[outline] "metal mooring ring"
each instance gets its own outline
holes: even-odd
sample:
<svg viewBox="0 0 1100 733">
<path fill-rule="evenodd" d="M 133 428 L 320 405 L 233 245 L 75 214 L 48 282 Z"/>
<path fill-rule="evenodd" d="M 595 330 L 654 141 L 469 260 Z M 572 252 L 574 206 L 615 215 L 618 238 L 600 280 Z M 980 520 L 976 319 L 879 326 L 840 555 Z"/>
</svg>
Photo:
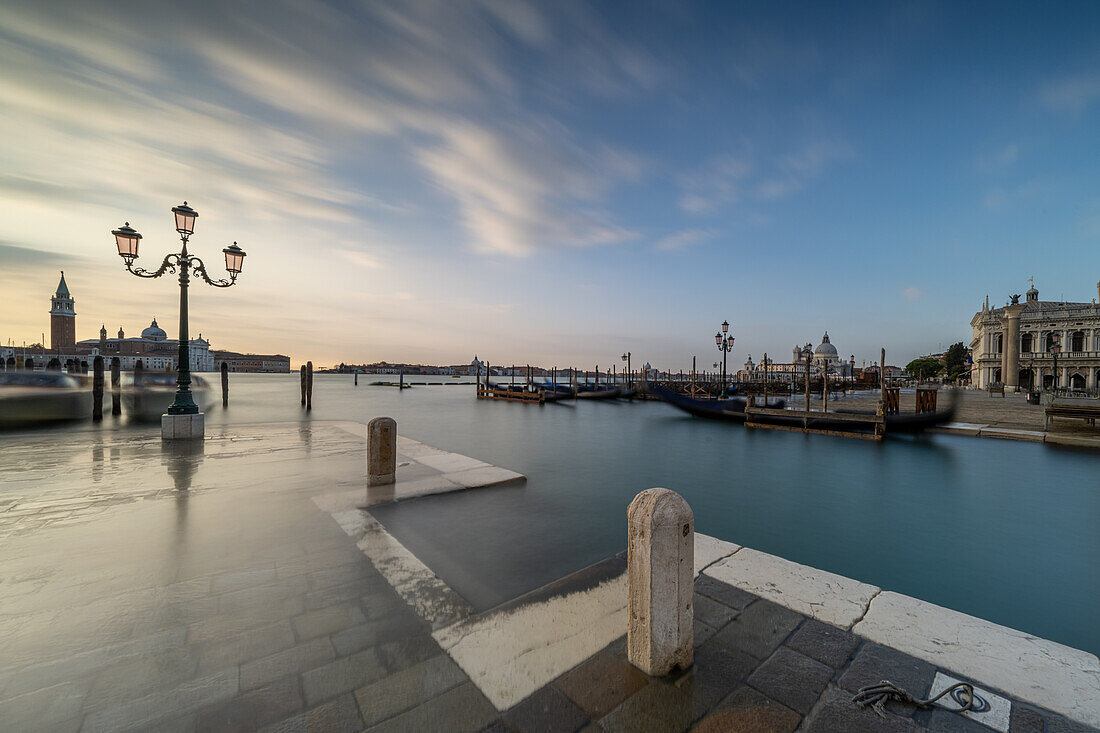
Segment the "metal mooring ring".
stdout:
<svg viewBox="0 0 1100 733">
<path fill-rule="evenodd" d="M 951 690 L 950 697 L 962 708 L 966 708 L 969 696 L 973 695 L 973 701 L 968 710 L 974 713 L 982 713 L 987 712 L 991 709 L 989 703 L 983 698 L 970 688 L 970 689 L 959 687 Z"/>
</svg>

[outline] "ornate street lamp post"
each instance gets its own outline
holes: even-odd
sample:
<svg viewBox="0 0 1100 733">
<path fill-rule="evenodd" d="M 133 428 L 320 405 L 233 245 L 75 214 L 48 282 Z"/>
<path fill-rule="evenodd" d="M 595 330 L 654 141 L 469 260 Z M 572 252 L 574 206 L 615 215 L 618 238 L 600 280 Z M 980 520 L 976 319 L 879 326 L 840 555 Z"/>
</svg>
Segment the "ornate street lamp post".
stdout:
<svg viewBox="0 0 1100 733">
<path fill-rule="evenodd" d="M 727 355 L 732 351 L 735 338 L 731 335 L 723 335 L 728 334 L 729 324 L 726 320 L 721 324 L 722 332 L 716 333 L 715 337 L 717 348 L 723 353 L 722 362 L 721 397 L 723 400 L 727 396 L 726 379 Z"/>
<path fill-rule="evenodd" d="M 1053 370 L 1052 393 L 1056 396 L 1058 385 L 1058 374 L 1057 357 L 1059 352 L 1061 351 L 1060 340 L 1056 336 L 1051 340 L 1053 341 L 1047 351 L 1053 356 Z"/>
<path fill-rule="evenodd" d="M 139 277 L 148 278 L 157 278 L 168 272 L 179 273 L 178 279 L 180 286 L 180 307 L 177 393 L 166 414 L 173 416 L 198 414 L 198 407 L 194 401 L 190 387 L 191 381 L 189 358 L 188 305 L 187 291 L 192 271 L 209 285 L 222 288 L 233 286 L 242 269 L 245 253 L 235 242 L 222 250 L 229 279 L 214 280 L 210 278 L 202 260 L 188 252 L 189 237 L 193 234 L 195 220 L 199 214 L 185 203 L 173 208 L 176 230 L 180 235 L 182 246 L 181 252 L 167 254 L 158 270 L 152 272 L 132 266 L 138 256 L 139 244 L 142 236 L 127 224 L 112 232 L 116 240 L 119 255 L 123 258 L 127 271 Z M 166 429 L 164 437 L 170 437 Z"/>
<path fill-rule="evenodd" d="M 629 387 L 631 383 L 632 376 L 631 367 L 631 352 L 627 352 L 622 355 L 621 359 L 627 363 L 627 376 L 624 380 L 624 385 Z"/>
</svg>

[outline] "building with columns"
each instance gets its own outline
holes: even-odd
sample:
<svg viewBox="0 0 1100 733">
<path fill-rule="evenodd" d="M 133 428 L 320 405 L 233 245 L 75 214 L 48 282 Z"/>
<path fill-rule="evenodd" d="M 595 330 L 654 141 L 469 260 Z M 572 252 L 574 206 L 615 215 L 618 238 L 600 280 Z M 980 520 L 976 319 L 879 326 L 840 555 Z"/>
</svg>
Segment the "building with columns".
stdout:
<svg viewBox="0 0 1100 733">
<path fill-rule="evenodd" d="M 988 299 L 971 320 L 973 335 L 971 346 L 973 361 L 971 383 L 981 389 L 998 383 L 1012 389 L 1051 388 L 1055 383 L 1055 357 L 1050 351 L 1057 346 L 1057 387 L 1081 390 L 1096 390 L 1100 384 L 1100 307 L 1095 299 L 1089 302 L 1042 301 L 1033 283 L 1021 304 L 1018 295 L 1003 307 L 991 308 Z M 1100 298 L 1100 282 L 1096 292 Z"/>
</svg>

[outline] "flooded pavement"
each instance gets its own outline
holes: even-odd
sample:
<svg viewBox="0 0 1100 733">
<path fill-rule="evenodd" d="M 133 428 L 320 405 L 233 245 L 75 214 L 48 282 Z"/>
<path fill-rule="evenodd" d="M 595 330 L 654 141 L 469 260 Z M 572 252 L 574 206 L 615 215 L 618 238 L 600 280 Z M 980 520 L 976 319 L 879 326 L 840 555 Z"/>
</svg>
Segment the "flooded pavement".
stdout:
<svg viewBox="0 0 1100 733">
<path fill-rule="evenodd" d="M 5 443 L 0 554 L 0 729 L 15 731 L 228 730 L 360 730 L 378 718 L 363 715 L 355 694 L 399 675 L 397 685 L 416 686 L 421 679 L 444 680 L 453 714 L 491 723 L 495 712 L 431 638 L 430 628 L 408 608 L 334 520 L 311 501 L 313 494 L 364 487 L 363 438 L 334 425 L 316 424 L 211 429 L 204 444 L 183 448 L 163 443 L 157 433 L 70 434 L 62 446 L 50 433 L 28 434 Z"/>
</svg>

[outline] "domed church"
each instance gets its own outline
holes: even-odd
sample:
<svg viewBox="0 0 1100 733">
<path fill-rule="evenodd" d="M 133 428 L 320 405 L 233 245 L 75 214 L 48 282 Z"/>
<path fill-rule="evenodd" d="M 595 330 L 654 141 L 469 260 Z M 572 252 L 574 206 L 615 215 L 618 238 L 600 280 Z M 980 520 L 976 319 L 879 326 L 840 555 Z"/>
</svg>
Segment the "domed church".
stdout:
<svg viewBox="0 0 1100 733">
<path fill-rule="evenodd" d="M 830 367 L 835 364 L 840 362 L 838 352 L 835 346 L 831 344 L 829 334 L 825 331 L 822 342 L 814 350 L 813 362 L 820 367 Z"/>
</svg>

